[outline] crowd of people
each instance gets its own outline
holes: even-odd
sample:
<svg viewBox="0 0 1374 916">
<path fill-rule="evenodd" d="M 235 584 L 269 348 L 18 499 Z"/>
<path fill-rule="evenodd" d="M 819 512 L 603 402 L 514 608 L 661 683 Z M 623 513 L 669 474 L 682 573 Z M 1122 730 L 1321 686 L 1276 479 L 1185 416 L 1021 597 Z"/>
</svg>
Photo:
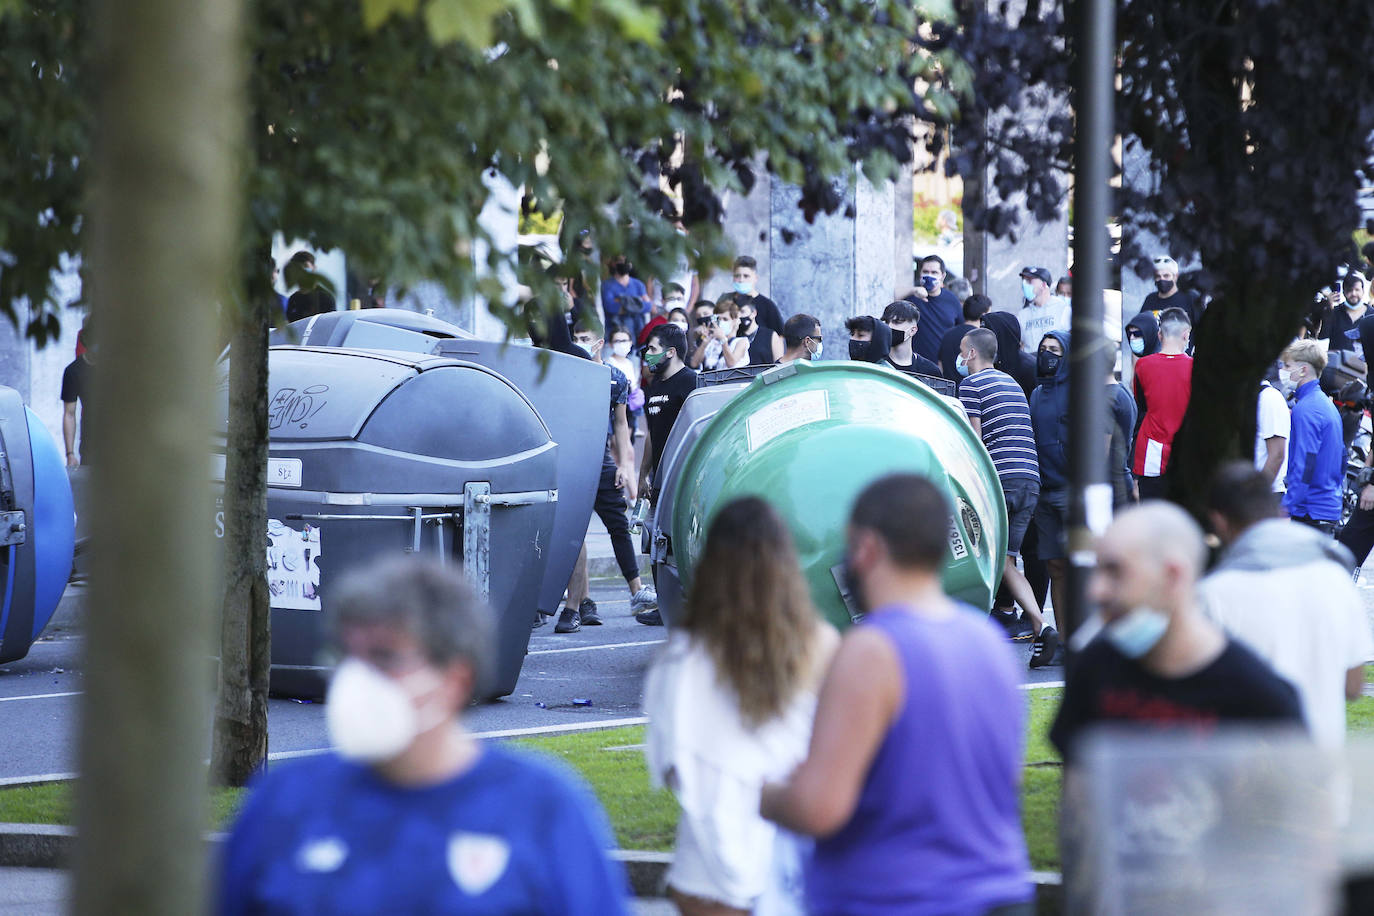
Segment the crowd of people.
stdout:
<svg viewBox="0 0 1374 916">
<path fill-rule="evenodd" d="M 749 496 L 724 506 L 708 524 L 700 562 L 736 575 L 699 578 L 645 683 L 649 778 L 673 791 L 681 809 L 667 891 L 683 914 L 959 913 L 980 916 L 1027 916 L 1035 910 L 1019 797 L 1027 712 L 1012 639 L 1033 639 L 1032 667 L 1062 664 L 1066 646 L 1046 619 L 1066 589 L 1069 308 L 1041 266 L 1022 270 L 1024 300 L 1014 313 L 980 296 L 954 297 L 939 258 L 926 258 L 912 294 L 847 323 L 849 357 L 951 382 L 1002 483 L 1009 525 L 1002 594 L 991 614 L 949 598 L 939 580 L 950 551 L 948 498 L 924 477 L 898 473 L 867 484 L 849 512 L 842 575 L 863 616 L 841 636 L 815 611 L 787 525 L 765 499 Z M 1307 331 L 1286 348 L 1259 396 L 1254 459 L 1225 465 L 1209 486 L 1206 523 L 1219 543 L 1211 562 L 1203 528 L 1182 509 L 1159 498 L 1191 387 L 1192 328 L 1207 302 L 1178 288 L 1178 264 L 1156 258 L 1156 289 L 1127 327 L 1132 390 L 1107 374 L 1109 422 L 1102 453 L 1118 512 L 1098 542 L 1088 595 L 1097 612 L 1070 640 L 1077 651 L 1049 737 L 1065 761 L 1062 850 L 1066 885 L 1078 893 L 1091 854 L 1079 844 L 1087 736 L 1106 723 L 1203 742 L 1223 723 L 1308 737 L 1320 748 L 1340 747 L 1345 735 L 1345 700 L 1360 695 L 1374 646 L 1347 542 L 1374 537 L 1374 469 L 1365 475 L 1354 522 L 1333 539 L 1347 432 L 1320 380 L 1334 345 Z M 226 848 L 221 895 L 223 912 L 317 912 L 379 900 L 383 910 L 624 913 L 624 877 L 608 855 L 603 815 L 576 781 L 509 751 L 473 741 L 460 719 L 485 655 L 483 609 L 452 572 L 412 563 L 362 573 L 338 588 L 337 641 L 344 656 L 330 689 L 328 724 L 339 754 L 273 770 L 248 803 Z M 620 548 L 626 498 L 649 493 L 672 424 L 701 372 L 821 357 L 824 331 L 814 315 L 783 313 L 756 291 L 753 262 L 740 258 L 731 295 L 688 307 L 684 282 L 662 283 L 659 300 L 618 261 L 619 311 L 604 335 L 568 285 L 569 339 L 548 344 L 612 366 L 608 444 L 598 501 L 641 623 L 662 623 Z M 630 441 L 632 390 L 641 391 L 645 455 L 636 470 Z M 1341 309 L 1363 309 L 1363 279 L 1346 277 Z M 591 623 L 579 588 L 558 623 Z M 1355 343 L 1365 317 L 1351 314 L 1328 326 Z"/>
</svg>

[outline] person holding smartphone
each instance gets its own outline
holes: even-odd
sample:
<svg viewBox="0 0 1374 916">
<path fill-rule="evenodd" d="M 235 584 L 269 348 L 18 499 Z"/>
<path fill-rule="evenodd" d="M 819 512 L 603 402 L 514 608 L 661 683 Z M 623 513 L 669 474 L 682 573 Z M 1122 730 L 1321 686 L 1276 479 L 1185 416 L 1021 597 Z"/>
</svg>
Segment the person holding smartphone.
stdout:
<svg viewBox="0 0 1374 916">
<path fill-rule="evenodd" d="M 702 326 L 706 331 L 691 356 L 690 365 L 703 371 L 710 371 L 747 365 L 749 361 L 749 338 L 739 335 L 739 308 L 731 298 L 725 297 L 715 306 L 713 313 Z"/>
</svg>

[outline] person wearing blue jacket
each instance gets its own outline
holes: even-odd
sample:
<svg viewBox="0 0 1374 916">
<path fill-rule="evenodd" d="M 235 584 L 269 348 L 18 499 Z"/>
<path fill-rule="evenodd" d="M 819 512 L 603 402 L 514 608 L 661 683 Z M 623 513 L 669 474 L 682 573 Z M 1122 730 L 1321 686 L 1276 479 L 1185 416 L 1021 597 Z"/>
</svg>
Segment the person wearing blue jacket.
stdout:
<svg viewBox="0 0 1374 916">
<path fill-rule="evenodd" d="M 611 834 L 604 815 L 589 789 L 560 766 L 478 739 L 464 728 L 460 716 L 477 689 L 484 661 L 494 656 L 491 615 L 460 575 L 431 561 L 395 557 L 352 571 L 331 586 L 332 615 L 341 659 L 330 684 L 325 711 L 334 752 L 272 766 L 251 791 L 222 851 L 216 911 L 222 916 L 359 913 L 628 916 L 627 883 L 621 866 L 610 858 Z"/>
<path fill-rule="evenodd" d="M 1041 479 L 1041 488 L 1034 519 L 1037 535 L 1037 554 L 1047 565 L 1050 578 L 1052 603 L 1056 610 L 1066 607 L 1068 504 L 1069 378 L 1069 334 L 1062 331 L 1052 331 L 1043 335 L 1036 352 L 1036 373 L 1039 385 L 1031 394 L 1029 404 Z M 1031 666 L 1040 668 L 1054 659 L 1047 659 L 1038 664 L 1033 656 Z M 1065 621 L 1057 620 L 1062 631 Z"/>
<path fill-rule="evenodd" d="M 1340 521 L 1345 457 L 1341 418 L 1331 399 L 1321 390 L 1319 380 L 1328 360 L 1319 342 L 1312 340 L 1296 340 L 1283 352 L 1280 380 L 1287 392 L 1296 392 L 1292 409 L 1284 508 L 1292 519 L 1332 534 Z"/>
</svg>

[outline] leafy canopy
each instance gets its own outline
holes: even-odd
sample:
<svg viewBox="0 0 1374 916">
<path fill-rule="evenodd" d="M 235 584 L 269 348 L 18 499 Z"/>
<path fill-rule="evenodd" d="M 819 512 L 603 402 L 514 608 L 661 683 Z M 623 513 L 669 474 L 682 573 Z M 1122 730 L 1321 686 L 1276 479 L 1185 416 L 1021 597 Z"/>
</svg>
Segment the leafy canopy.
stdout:
<svg viewBox="0 0 1374 916">
<path fill-rule="evenodd" d="M 563 213 L 565 253 L 581 228 L 590 231 L 603 254 L 625 252 L 651 274 L 667 275 L 684 256 L 712 264 L 726 259 L 719 226 L 723 193 L 749 189 L 758 165 L 801 187 L 804 214 L 835 211 L 856 165 L 876 181 L 891 177 L 911 160 L 912 121 L 950 119 L 971 82 L 970 62 L 926 40 L 935 20 L 953 16 L 945 0 L 913 4 L 899 0 L 669 0 L 651 5 L 630 0 L 310 0 L 286 5 L 259 0 L 249 6 L 251 153 L 242 179 L 249 202 L 241 255 L 243 284 L 261 296 L 265 286 L 262 251 L 275 230 L 322 248 L 342 247 L 358 273 L 401 285 L 424 279 L 443 281 L 455 296 L 500 294 L 494 271 L 482 282 L 471 261 L 490 168 L 524 189 L 529 209 Z M 86 53 L 78 0 L 52 1 L 0 19 L 5 65 L 14 77 L 0 87 L 0 112 L 23 112 L 33 128 L 14 132 L 20 155 L 0 163 L 0 246 L 14 263 L 0 274 L 0 300 L 47 301 L 47 278 L 63 253 L 79 252 L 84 156 L 90 139 L 81 78 Z M 679 210 L 692 236 L 679 235 L 668 217 Z M 48 326 L 52 315 L 38 308 L 32 333 Z"/>
</svg>

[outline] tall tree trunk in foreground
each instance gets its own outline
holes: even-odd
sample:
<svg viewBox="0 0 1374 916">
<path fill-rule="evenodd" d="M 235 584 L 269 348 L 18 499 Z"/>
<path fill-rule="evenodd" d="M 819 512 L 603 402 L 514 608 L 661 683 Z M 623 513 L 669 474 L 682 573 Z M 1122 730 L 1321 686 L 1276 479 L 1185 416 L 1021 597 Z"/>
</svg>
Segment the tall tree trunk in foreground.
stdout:
<svg viewBox="0 0 1374 916">
<path fill-rule="evenodd" d="M 229 416 L 224 494 L 224 535 L 225 567 L 220 646 L 221 670 L 213 733 L 212 768 L 217 783 L 241 787 L 267 758 L 267 698 L 270 657 L 270 611 L 266 577 L 267 484 L 266 473 L 268 446 L 267 410 L 268 312 L 271 293 L 265 256 L 246 266 L 247 297 L 242 311 L 232 316 L 233 328 L 230 341 Z"/>
<path fill-rule="evenodd" d="M 99 344 L 91 405 L 95 439 L 92 507 L 93 550 L 82 724 L 74 912 L 181 916 L 201 910 L 204 896 L 205 753 L 210 676 L 209 631 L 216 595 L 207 441 L 213 415 L 210 378 L 216 334 L 212 303 L 224 300 L 238 231 L 239 173 L 243 124 L 239 3 L 234 0 L 100 0 L 96 5 L 98 128 L 94 159 L 90 288 Z"/>
</svg>

